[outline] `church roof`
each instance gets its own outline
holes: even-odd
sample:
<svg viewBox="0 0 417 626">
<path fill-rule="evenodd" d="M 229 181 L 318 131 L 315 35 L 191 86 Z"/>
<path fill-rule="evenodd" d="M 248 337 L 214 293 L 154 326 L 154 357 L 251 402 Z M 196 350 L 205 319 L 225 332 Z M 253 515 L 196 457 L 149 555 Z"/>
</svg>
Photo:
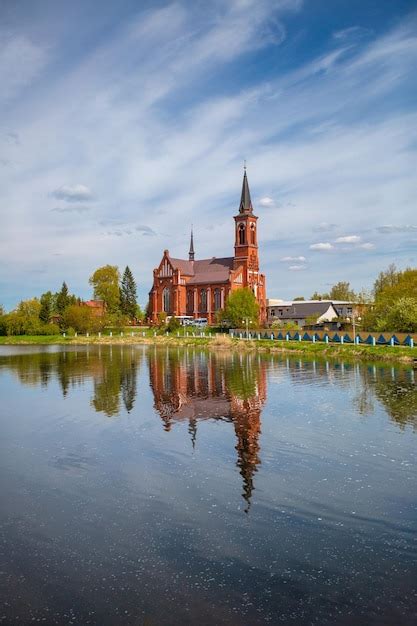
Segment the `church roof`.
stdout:
<svg viewBox="0 0 417 626">
<path fill-rule="evenodd" d="M 188 276 L 192 276 L 188 284 L 217 283 L 224 282 L 228 282 L 229 278 L 229 272 L 233 269 L 234 257 L 204 259 L 195 261 L 189 261 L 182 259 L 178 259 L 169 257 L 174 269 L 179 269 L 182 274 Z"/>
</svg>

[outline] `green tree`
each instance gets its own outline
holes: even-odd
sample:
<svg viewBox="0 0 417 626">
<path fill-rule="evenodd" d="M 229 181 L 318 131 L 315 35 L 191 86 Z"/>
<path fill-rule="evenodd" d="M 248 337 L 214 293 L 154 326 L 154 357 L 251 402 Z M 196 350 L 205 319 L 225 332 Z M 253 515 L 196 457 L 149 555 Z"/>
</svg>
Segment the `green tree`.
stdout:
<svg viewBox="0 0 417 626">
<path fill-rule="evenodd" d="M 417 299 L 417 269 L 409 268 L 403 271 L 397 271 L 392 264 L 385 272 L 380 272 L 374 286 L 375 301 L 373 305 L 369 307 L 363 318 L 363 328 L 369 330 L 399 332 L 412 332 L 417 330 L 417 317 L 416 313 Z"/>
<path fill-rule="evenodd" d="M 76 299 L 75 296 L 69 294 L 68 286 L 64 280 L 61 289 L 55 296 L 55 306 L 56 312 L 60 315 L 62 315 L 66 307 L 71 304 L 75 303 Z"/>
<path fill-rule="evenodd" d="M 233 327 L 240 327 L 246 324 L 246 319 L 252 325 L 257 325 L 259 318 L 259 306 L 253 293 L 250 288 L 241 288 L 234 291 L 232 291 L 227 300 L 225 308 L 221 313 L 221 320 L 229 322 Z"/>
<path fill-rule="evenodd" d="M 41 295 L 40 302 L 41 305 L 39 314 L 39 318 L 43 323 L 48 323 L 53 313 L 53 294 L 49 291 Z"/>
<path fill-rule="evenodd" d="M 65 310 L 62 317 L 63 327 L 67 329 L 72 328 L 78 332 L 84 333 L 98 330 L 102 327 L 103 319 L 95 317 L 92 311 L 88 306 L 81 304 L 70 304 Z"/>
<path fill-rule="evenodd" d="M 330 291 L 330 300 L 341 300 L 354 301 L 356 297 L 355 293 L 350 287 L 350 282 L 340 281 L 333 286 Z"/>
<path fill-rule="evenodd" d="M 122 279 L 120 291 L 120 309 L 123 314 L 127 315 L 130 319 L 134 319 L 136 317 L 137 307 L 137 290 L 135 281 L 132 273 L 129 267 L 126 266 Z"/>
<path fill-rule="evenodd" d="M 167 330 L 171 333 L 178 331 L 181 325 L 180 322 L 175 316 L 171 316 L 167 326 Z"/>
<path fill-rule="evenodd" d="M 0 316 L 4 316 L 6 313 L 4 308 L 3 305 L 0 304 Z"/>
<path fill-rule="evenodd" d="M 373 291 L 375 300 L 387 289 L 394 287 L 399 281 L 401 276 L 401 272 L 397 270 L 395 264 L 390 264 L 386 271 L 381 271 L 375 281 Z"/>
<path fill-rule="evenodd" d="M 110 313 L 114 313 L 118 311 L 120 307 L 120 295 L 119 282 L 120 278 L 119 271 L 117 266 L 106 265 L 97 269 L 92 275 L 89 280 L 90 285 L 92 285 L 94 290 L 94 298 L 104 301 L 108 312 Z"/>
<path fill-rule="evenodd" d="M 303 301 L 306 299 L 302 296 L 298 296 L 294 298 L 294 301 Z"/>
<path fill-rule="evenodd" d="M 320 300 L 318 301 L 325 300 L 329 300 L 330 298 L 329 294 L 325 293 L 321 294 L 319 292 L 315 291 L 310 298 L 310 300 Z"/>
</svg>

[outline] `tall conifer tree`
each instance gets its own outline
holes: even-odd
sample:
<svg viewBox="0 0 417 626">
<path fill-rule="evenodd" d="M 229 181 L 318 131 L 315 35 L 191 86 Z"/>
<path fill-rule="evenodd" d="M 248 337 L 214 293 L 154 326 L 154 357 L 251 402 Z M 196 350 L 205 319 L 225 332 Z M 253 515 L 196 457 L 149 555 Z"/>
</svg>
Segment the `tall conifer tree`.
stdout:
<svg viewBox="0 0 417 626">
<path fill-rule="evenodd" d="M 132 273 L 129 267 L 126 266 L 122 279 L 120 293 L 120 305 L 121 311 L 131 319 L 136 318 L 137 302 L 137 290 L 135 281 Z"/>
</svg>

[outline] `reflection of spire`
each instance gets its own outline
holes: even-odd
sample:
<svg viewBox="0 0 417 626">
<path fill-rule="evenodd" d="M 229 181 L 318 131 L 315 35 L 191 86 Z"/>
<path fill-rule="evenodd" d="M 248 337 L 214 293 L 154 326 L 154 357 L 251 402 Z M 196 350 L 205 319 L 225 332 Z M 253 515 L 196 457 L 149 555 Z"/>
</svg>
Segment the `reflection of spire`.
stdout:
<svg viewBox="0 0 417 626">
<path fill-rule="evenodd" d="M 128 413 L 133 409 L 137 391 L 137 369 L 136 364 L 133 360 L 130 365 L 130 369 L 129 366 L 122 370 L 121 379 L 122 397 L 125 408 Z"/>
<path fill-rule="evenodd" d="M 193 450 L 195 449 L 196 440 L 197 432 L 197 420 L 194 416 L 189 419 L 189 426 L 188 431 L 191 436 L 191 439 Z"/>
<path fill-rule="evenodd" d="M 243 480 L 243 491 L 242 495 L 247 503 L 246 513 L 248 513 L 250 508 L 252 493 L 254 489 L 254 475 L 260 462 L 258 454 L 260 449 L 259 442 L 259 438 L 261 430 L 260 425 L 261 403 L 257 397 L 243 401 L 235 401 L 231 403 L 234 405 L 233 417 L 237 439 L 236 449 L 238 453 L 237 465 Z"/>
</svg>

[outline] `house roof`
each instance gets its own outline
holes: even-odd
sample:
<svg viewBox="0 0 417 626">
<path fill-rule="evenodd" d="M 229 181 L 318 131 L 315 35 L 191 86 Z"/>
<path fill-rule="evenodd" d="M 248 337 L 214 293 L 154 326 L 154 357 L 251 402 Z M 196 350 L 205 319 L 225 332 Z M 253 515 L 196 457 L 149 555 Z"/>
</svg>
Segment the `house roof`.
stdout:
<svg viewBox="0 0 417 626">
<path fill-rule="evenodd" d="M 195 261 L 190 261 L 169 257 L 174 268 L 179 270 L 182 274 L 191 277 L 189 284 L 215 283 L 228 282 L 229 278 L 229 272 L 233 269 L 234 257 L 204 259 Z"/>
<path fill-rule="evenodd" d="M 316 315 L 320 316 L 326 313 L 331 308 L 333 308 L 335 316 L 337 316 L 337 312 L 331 302 L 327 301 L 318 301 L 314 302 L 296 301 L 298 302 L 286 303 L 281 303 L 274 308 L 286 308 L 282 315 L 279 316 L 279 319 L 298 319 L 303 318 L 303 319 L 312 315 Z"/>
</svg>

